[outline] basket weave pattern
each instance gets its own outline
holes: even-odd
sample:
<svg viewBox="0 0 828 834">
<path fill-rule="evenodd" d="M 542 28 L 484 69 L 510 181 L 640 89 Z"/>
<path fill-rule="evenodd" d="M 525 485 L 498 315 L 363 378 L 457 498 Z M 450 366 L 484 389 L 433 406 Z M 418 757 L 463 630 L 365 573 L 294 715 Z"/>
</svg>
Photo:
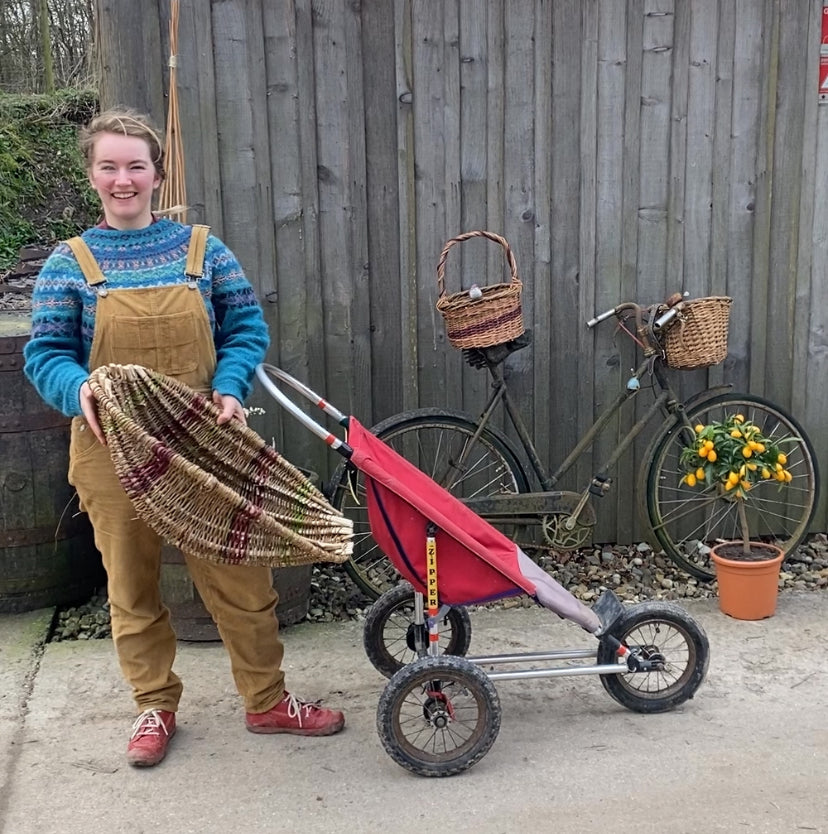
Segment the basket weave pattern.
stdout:
<svg viewBox="0 0 828 834">
<path fill-rule="evenodd" d="M 524 331 L 521 304 L 522 283 L 518 276 L 515 258 L 506 239 L 489 231 L 470 231 L 448 240 L 441 253 L 437 270 L 439 296 L 436 306 L 444 319 L 449 341 L 456 348 L 482 348 L 504 343 L 520 336 Z M 449 250 L 456 244 L 478 237 L 482 237 L 497 243 L 503 248 L 511 277 L 510 282 L 481 287 L 481 296 L 474 300 L 467 290 L 447 295 L 445 287 L 445 269 Z"/>
<path fill-rule="evenodd" d="M 341 563 L 349 558 L 352 548 L 352 523 L 333 508 L 307 478 L 252 430 L 233 420 L 219 427 L 215 421 L 220 410 L 206 398 L 176 380 L 136 365 L 106 365 L 92 372 L 88 382 L 98 402 L 99 415 L 116 472 L 139 517 L 164 538 L 182 550 L 211 561 L 230 564 L 286 567 L 321 561 Z"/>
<path fill-rule="evenodd" d="M 707 367 L 720 363 L 726 358 L 728 350 L 727 346 L 730 310 L 732 299 L 728 297 L 705 297 L 686 302 L 676 320 L 667 330 L 663 340 L 666 364 L 672 368 L 681 370 Z"/>
</svg>

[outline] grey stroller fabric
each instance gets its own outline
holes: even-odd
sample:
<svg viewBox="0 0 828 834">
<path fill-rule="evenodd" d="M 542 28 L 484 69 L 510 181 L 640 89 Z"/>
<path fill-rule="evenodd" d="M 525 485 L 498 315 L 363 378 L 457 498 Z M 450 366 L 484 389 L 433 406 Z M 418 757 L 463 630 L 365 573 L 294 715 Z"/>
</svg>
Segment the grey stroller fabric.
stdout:
<svg viewBox="0 0 828 834">
<path fill-rule="evenodd" d="M 602 628 L 602 623 L 597 615 L 556 581 L 518 548 L 518 562 L 521 572 L 535 584 L 536 599 L 545 607 L 556 613 L 560 616 L 576 623 L 591 633 L 599 633 Z"/>
</svg>

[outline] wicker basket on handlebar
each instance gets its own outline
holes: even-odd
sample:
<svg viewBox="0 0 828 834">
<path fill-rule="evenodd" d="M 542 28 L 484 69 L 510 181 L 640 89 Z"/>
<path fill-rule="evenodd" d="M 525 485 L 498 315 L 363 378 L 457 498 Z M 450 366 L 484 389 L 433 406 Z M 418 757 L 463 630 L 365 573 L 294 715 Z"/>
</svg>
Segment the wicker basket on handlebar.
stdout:
<svg viewBox="0 0 828 834">
<path fill-rule="evenodd" d="M 663 341 L 666 364 L 671 368 L 683 370 L 708 367 L 719 363 L 726 359 L 730 309 L 732 301 L 731 297 L 706 297 L 685 302 L 679 314 L 667 329 Z"/>
<path fill-rule="evenodd" d="M 444 318 L 448 339 L 453 346 L 461 349 L 490 347 L 515 339 L 524 332 L 521 304 L 522 281 L 518 278 L 516 263 L 511 248 L 505 238 L 488 231 L 470 231 L 450 239 L 445 245 L 441 253 L 437 269 L 437 278 L 439 297 L 436 306 Z M 468 290 L 447 294 L 445 287 L 445 268 L 449 250 L 456 244 L 478 237 L 482 237 L 499 244 L 503 248 L 511 279 L 508 283 L 502 283 L 480 287 L 478 292 L 472 293 Z"/>
</svg>

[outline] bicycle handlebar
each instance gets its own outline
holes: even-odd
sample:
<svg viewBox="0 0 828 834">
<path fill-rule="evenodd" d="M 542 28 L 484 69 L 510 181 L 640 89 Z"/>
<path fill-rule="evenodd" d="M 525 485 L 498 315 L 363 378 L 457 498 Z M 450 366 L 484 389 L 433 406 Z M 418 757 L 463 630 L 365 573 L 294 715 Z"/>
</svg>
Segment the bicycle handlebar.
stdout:
<svg viewBox="0 0 828 834">
<path fill-rule="evenodd" d="M 587 321 L 586 324 L 588 328 L 593 328 L 599 323 L 616 314 L 616 308 L 612 308 L 600 314 Z"/>
<path fill-rule="evenodd" d="M 665 303 L 668 309 L 653 322 L 653 330 L 661 329 L 676 317 L 681 310 L 685 299 L 689 297 L 689 292 L 681 294 L 677 293 L 670 296 Z M 611 317 L 620 315 L 627 310 L 632 311 L 640 324 L 642 310 L 647 309 L 634 302 L 624 302 L 596 316 L 586 322 L 587 327 L 591 328 Z"/>
<path fill-rule="evenodd" d="M 670 307 L 666 312 L 656 319 L 653 323 L 654 330 L 660 330 L 674 318 L 679 314 L 682 305 L 681 302 L 674 306 Z"/>
</svg>

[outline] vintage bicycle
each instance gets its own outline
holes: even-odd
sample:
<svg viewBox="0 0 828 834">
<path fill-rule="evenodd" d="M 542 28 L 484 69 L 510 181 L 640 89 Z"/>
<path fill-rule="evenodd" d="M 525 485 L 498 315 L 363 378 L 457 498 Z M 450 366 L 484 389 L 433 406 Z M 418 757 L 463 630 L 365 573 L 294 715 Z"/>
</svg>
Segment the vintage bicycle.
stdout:
<svg viewBox="0 0 828 834">
<path fill-rule="evenodd" d="M 753 538 L 774 542 L 790 553 L 805 538 L 818 501 L 818 468 L 812 443 L 795 417 L 763 397 L 735 392 L 727 384 L 708 388 L 682 402 L 669 382 L 669 372 L 683 363 L 670 361 L 664 347 L 668 332 L 685 320 L 693 302 L 677 294 L 667 303 L 649 307 L 625 301 L 588 321 L 588 328 L 614 318 L 645 354 L 614 401 L 603 412 L 566 457 L 551 473 L 541 460 L 508 385 L 504 362 L 512 353 L 531 344 L 530 332 L 492 347 L 464 350 L 464 359 L 473 367 L 486 370 L 491 378 L 491 394 L 479 417 L 444 408 L 423 408 L 395 415 L 375 425 L 370 431 L 489 522 L 518 541 L 534 530 L 536 543 L 553 551 L 574 551 L 590 543 L 600 500 L 612 487 L 613 468 L 649 423 L 660 422 L 648 446 L 637 480 L 637 494 L 651 543 L 688 573 L 706 582 L 715 578 L 709 548 L 718 541 L 739 538 L 737 508 L 728 495 L 714 485 L 689 487 L 679 462 L 681 451 L 694 437 L 694 427 L 740 413 L 753 422 L 767 438 L 784 445 L 793 482 L 783 491 L 772 481 L 756 485 L 745 502 Z M 372 537 L 365 507 L 363 477 L 344 460 L 335 471 L 328 488 L 329 500 L 355 522 L 354 553 L 344 567 L 362 590 L 373 599 L 397 584 L 400 575 Z M 619 411 L 652 390 L 652 402 L 578 491 L 554 489 Z M 495 415 L 502 407 L 514 428 L 518 445 L 495 425 Z"/>
</svg>

